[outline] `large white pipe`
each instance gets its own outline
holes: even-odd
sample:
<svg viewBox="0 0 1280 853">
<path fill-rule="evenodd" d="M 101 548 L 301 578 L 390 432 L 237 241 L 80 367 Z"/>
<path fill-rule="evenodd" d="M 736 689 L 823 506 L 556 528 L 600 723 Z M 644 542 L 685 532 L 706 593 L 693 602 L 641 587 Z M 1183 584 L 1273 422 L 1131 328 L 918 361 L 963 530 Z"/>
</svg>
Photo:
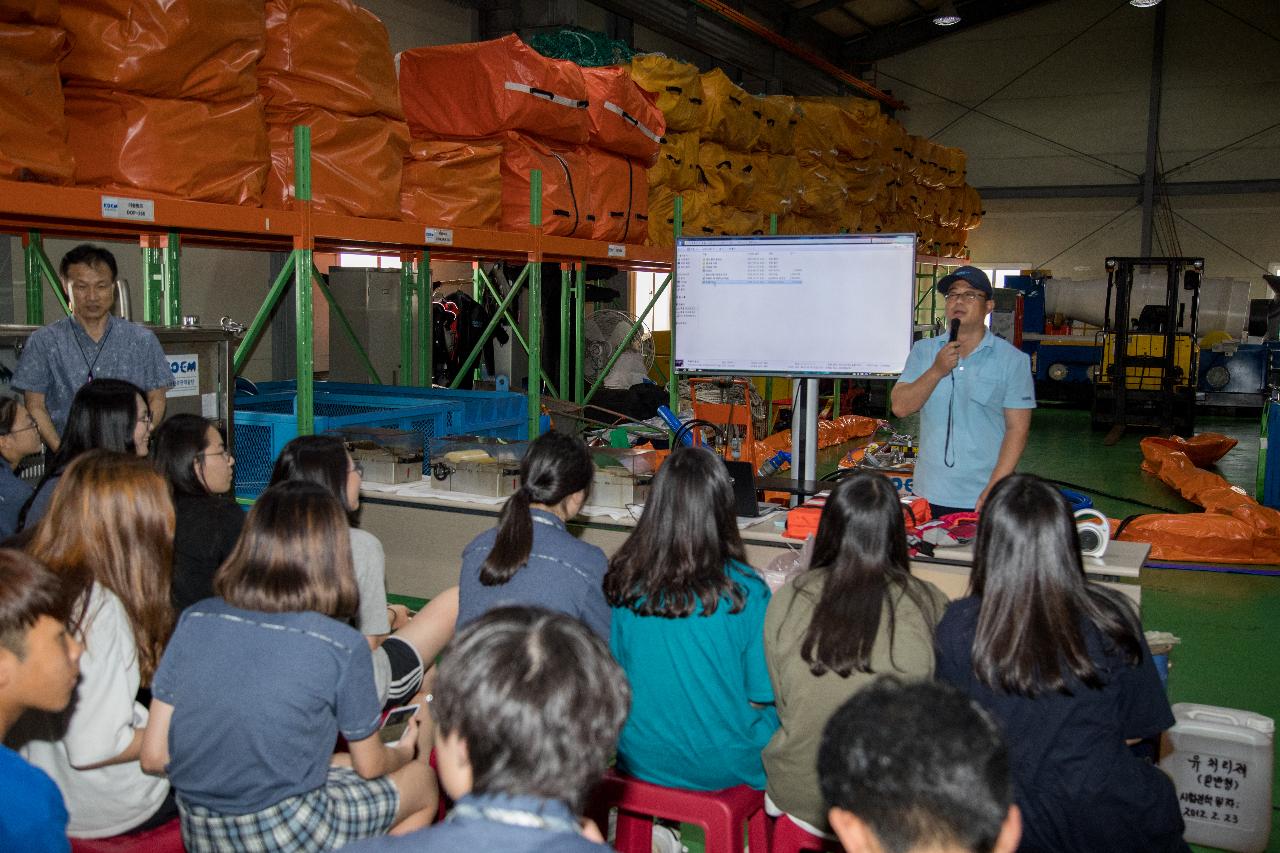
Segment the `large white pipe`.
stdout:
<svg viewBox="0 0 1280 853">
<path fill-rule="evenodd" d="M 1243 340 L 1249 314 L 1250 285 L 1247 280 L 1227 278 L 1204 278 L 1200 290 L 1198 331 L 1201 336 L 1221 330 L 1236 340 Z M 1069 319 L 1097 326 L 1104 325 L 1107 289 L 1107 279 L 1080 280 L 1050 278 L 1045 283 L 1047 315 L 1061 314 Z M 1156 274 L 1135 272 L 1130 303 L 1130 318 L 1137 320 L 1144 305 L 1165 305 L 1167 276 L 1161 271 Z M 1183 318 L 1182 329 L 1189 330 L 1191 292 L 1179 289 L 1179 297 Z M 1114 313 L 1114 294 L 1111 308 Z"/>
</svg>

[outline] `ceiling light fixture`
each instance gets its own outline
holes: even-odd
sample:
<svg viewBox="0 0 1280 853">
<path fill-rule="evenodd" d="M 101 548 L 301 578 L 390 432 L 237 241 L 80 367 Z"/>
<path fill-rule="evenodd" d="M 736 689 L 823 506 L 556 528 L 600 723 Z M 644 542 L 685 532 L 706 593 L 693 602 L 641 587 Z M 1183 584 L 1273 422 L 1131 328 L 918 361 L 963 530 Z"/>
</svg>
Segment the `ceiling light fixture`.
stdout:
<svg viewBox="0 0 1280 853">
<path fill-rule="evenodd" d="M 962 19 L 958 13 L 952 0 L 946 0 L 938 8 L 931 22 L 936 26 L 945 27 L 953 26 L 960 23 Z"/>
<path fill-rule="evenodd" d="M 1129 0 L 1129 5 L 1139 8 L 1150 8 L 1159 5 L 1162 0 Z"/>
</svg>

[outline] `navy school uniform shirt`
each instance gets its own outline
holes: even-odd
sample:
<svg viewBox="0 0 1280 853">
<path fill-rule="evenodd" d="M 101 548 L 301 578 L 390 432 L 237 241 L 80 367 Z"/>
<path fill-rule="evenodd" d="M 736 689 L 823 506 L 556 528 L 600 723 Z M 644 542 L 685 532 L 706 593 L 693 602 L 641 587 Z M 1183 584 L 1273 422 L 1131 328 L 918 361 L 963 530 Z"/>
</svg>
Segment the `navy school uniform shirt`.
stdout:
<svg viewBox="0 0 1280 853">
<path fill-rule="evenodd" d="M 1140 664 L 1132 667 L 1090 622 L 1085 624 L 1087 650 L 1105 685 L 1097 691 L 1075 681 L 1071 694 L 1050 693 L 1031 698 L 994 691 L 978 681 L 972 667 L 972 650 L 981 600 L 971 597 L 952 602 L 937 629 L 937 679 L 958 686 L 990 712 L 1002 728 L 1009 748 L 1017 804 L 1022 812 L 1023 831 L 1020 853 L 1131 853 L 1189 850 L 1182 838 L 1183 824 L 1172 781 L 1155 766 L 1132 755 L 1124 740 L 1153 737 L 1173 725 L 1174 719 L 1145 642 Z"/>
<path fill-rule="evenodd" d="M 565 522 L 553 513 L 531 508 L 533 539 L 529 558 L 510 580 L 501 585 L 487 586 L 480 582 L 480 569 L 493 547 L 497 532 L 496 527 L 481 533 L 463 551 L 460 578 L 457 625 L 459 629 L 494 608 L 511 605 L 544 607 L 577 618 L 607 642 L 610 635 L 610 609 L 603 595 L 603 579 L 608 567 L 608 559 L 600 548 L 581 541 L 567 531 Z"/>
<path fill-rule="evenodd" d="M 0 459 L 0 539 L 9 537 L 17 531 L 18 516 L 21 508 L 31 494 L 33 489 L 31 485 L 16 476 L 7 461 Z"/>
<path fill-rule="evenodd" d="M 66 833 L 68 814 L 60 791 L 47 774 L 28 763 L 12 749 L 0 744 L 0 850 L 28 853 L 64 853 L 70 849 Z"/>
<path fill-rule="evenodd" d="M 524 796 L 466 794 L 460 799 L 444 822 L 401 837 L 384 836 L 365 840 L 343 848 L 352 853 L 394 853 L 398 851 L 501 851 L 505 853 L 608 853 L 611 848 L 584 838 L 577 830 L 577 820 L 565 803 Z"/>
<path fill-rule="evenodd" d="M 152 695 L 174 707 L 169 733 L 170 762 L 165 772 L 182 800 L 229 816 L 258 812 L 282 800 L 324 787 L 337 734 L 354 743 L 377 731 L 381 710 L 374 682 L 372 656 L 365 637 L 350 626 L 315 611 L 268 613 L 237 608 L 218 597 L 197 603 L 184 611 L 153 680 Z"/>
</svg>

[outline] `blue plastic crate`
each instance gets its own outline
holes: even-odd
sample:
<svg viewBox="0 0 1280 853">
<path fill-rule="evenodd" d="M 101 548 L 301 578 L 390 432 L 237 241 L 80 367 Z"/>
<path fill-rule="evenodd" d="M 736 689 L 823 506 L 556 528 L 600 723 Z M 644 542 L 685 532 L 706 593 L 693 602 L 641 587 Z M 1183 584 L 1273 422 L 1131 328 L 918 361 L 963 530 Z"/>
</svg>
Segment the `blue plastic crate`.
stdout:
<svg viewBox="0 0 1280 853">
<path fill-rule="evenodd" d="M 314 426 L 317 433 L 331 432 L 344 427 L 384 427 L 415 432 L 422 436 L 425 468 L 432 439 L 461 432 L 463 405 L 450 400 L 398 399 L 382 395 L 336 393 L 331 389 L 317 387 L 314 397 Z M 265 394 L 237 396 L 235 411 L 236 493 L 239 497 L 256 497 L 266 486 L 276 459 L 284 445 L 297 436 L 296 411 L 296 394 L 282 389 L 272 389 Z"/>
<path fill-rule="evenodd" d="M 481 435 L 517 439 L 528 439 L 528 397 L 523 393 L 473 390 L 462 390 L 333 382 L 316 382 L 314 386 L 317 401 L 321 394 L 338 394 L 350 399 L 360 399 L 368 401 L 395 400 L 399 406 L 410 402 L 439 401 L 462 404 L 461 420 L 456 420 L 453 434 Z M 236 406 L 248 401 L 292 399 L 297 387 L 294 380 L 258 383 L 258 396 L 237 393 Z"/>
</svg>

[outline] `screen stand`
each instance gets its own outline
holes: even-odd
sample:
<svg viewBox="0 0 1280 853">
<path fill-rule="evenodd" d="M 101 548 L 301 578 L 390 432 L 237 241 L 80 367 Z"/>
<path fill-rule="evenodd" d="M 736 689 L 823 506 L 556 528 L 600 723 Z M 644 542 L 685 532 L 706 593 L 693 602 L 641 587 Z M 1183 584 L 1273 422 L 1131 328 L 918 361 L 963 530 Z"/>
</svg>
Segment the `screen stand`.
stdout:
<svg viewBox="0 0 1280 853">
<path fill-rule="evenodd" d="M 816 480 L 818 404 L 818 379 L 795 379 L 792 384 L 793 412 L 792 417 L 792 477 L 798 483 Z M 799 502 L 798 496 L 792 496 L 793 505 Z"/>
</svg>

